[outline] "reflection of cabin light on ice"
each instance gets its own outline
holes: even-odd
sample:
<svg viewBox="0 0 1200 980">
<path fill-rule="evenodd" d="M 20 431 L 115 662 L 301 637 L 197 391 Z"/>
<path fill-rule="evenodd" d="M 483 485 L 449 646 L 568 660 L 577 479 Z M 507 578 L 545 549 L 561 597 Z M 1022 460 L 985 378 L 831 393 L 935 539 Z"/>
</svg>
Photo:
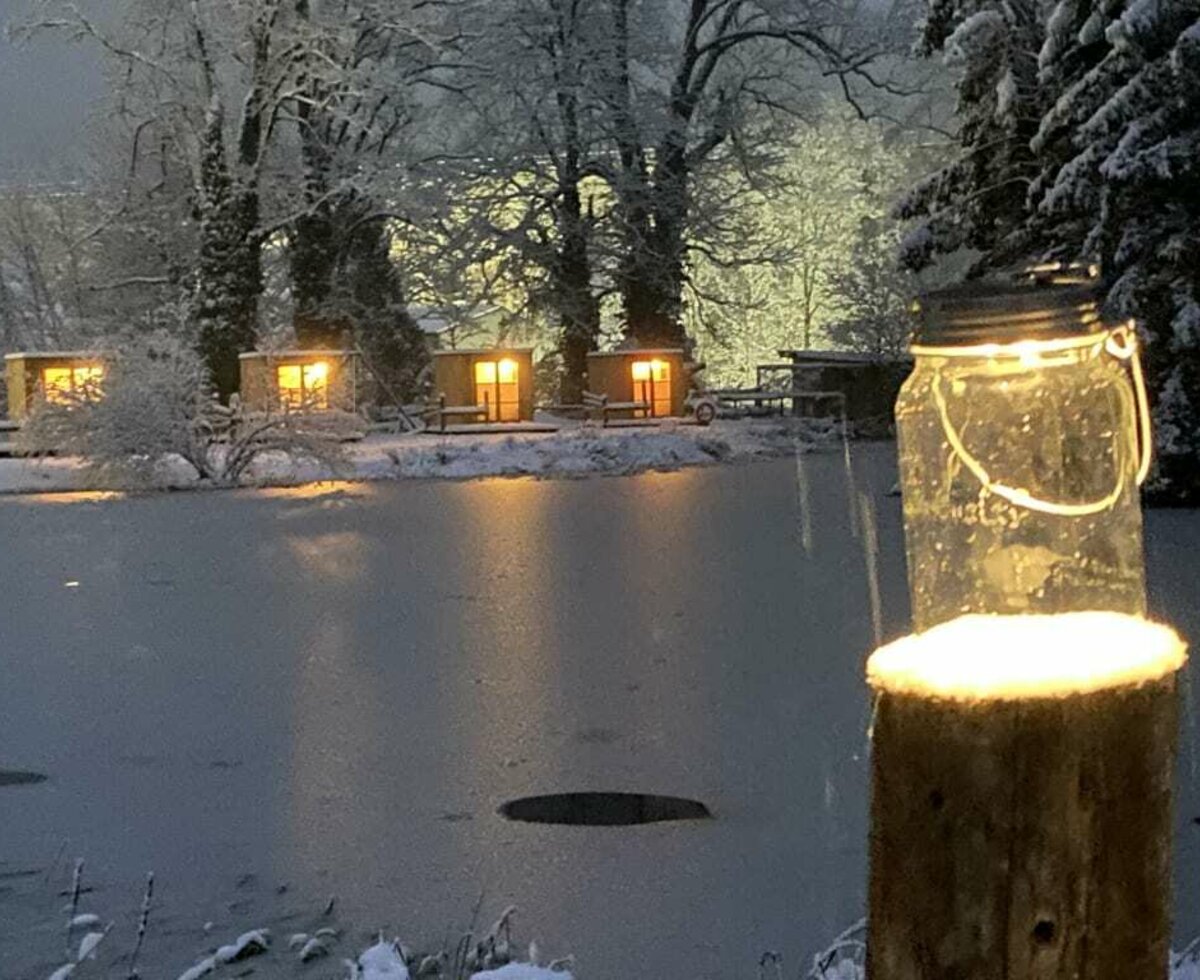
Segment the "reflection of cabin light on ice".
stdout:
<svg viewBox="0 0 1200 980">
<path fill-rule="evenodd" d="M 1170 627 L 1125 614 L 1101 610 L 1044 615 L 968 615 L 903 638 L 876 650 L 867 663 L 868 679 L 875 689 L 957 700 L 970 700 L 1060 697 L 1158 680 L 1181 668 L 1185 660 L 1185 644 Z"/>
</svg>

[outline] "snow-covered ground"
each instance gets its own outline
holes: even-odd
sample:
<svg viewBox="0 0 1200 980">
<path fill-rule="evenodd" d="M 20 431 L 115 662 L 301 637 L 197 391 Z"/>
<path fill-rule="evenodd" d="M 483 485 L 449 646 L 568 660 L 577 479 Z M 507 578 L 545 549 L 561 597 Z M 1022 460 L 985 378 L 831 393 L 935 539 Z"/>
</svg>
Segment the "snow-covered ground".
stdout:
<svg viewBox="0 0 1200 980">
<path fill-rule="evenodd" d="M 718 421 L 708 427 L 669 422 L 659 426 L 600 427 L 566 423 L 558 433 L 529 432 L 443 435 L 432 432 L 401 434 L 372 434 L 360 442 L 346 443 L 347 465 L 338 474 L 311 464 L 296 464 L 283 459 L 266 459 L 254 467 L 250 480 L 259 485 L 284 485 L 337 478 L 355 480 L 431 478 L 464 479 L 492 476 L 574 477 L 596 474 L 626 474 L 763 458 L 828 444 L 837 439 L 837 431 L 819 420 L 774 418 L 757 420 Z M 78 459 L 0 458 L 0 492 L 30 493 L 105 489 Z M 174 488 L 194 486 L 194 473 L 181 461 L 161 467 L 158 486 Z"/>
</svg>

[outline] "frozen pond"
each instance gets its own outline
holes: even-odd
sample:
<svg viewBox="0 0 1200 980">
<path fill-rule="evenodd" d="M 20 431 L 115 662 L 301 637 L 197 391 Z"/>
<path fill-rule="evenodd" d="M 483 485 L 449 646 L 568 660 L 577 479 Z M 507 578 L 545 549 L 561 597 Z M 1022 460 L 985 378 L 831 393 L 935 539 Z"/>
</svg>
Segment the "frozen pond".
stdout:
<svg viewBox="0 0 1200 980">
<path fill-rule="evenodd" d="M 788 972 L 863 912 L 869 707 L 860 668 L 874 641 L 862 548 L 849 531 L 841 456 L 806 456 L 811 548 L 805 551 L 794 461 L 582 481 L 367 484 L 314 490 L 165 495 L 119 499 L 17 498 L 0 500 L 0 769 L 45 772 L 46 782 L 0 787 L 0 972 L 20 978 L 61 962 L 60 897 L 38 899 L 40 879 L 16 873 L 49 865 L 59 850 L 88 857 L 89 907 L 117 919 L 125 946 L 145 870 L 157 872 L 161 904 L 143 959 L 147 975 L 174 978 L 205 946 L 204 921 L 221 937 L 319 909 L 335 894 L 338 919 L 429 947 L 467 927 L 481 892 L 483 921 L 516 903 L 518 931 L 552 957 L 574 952 L 582 979 L 753 977 L 764 949 L 783 952 Z M 624 828 L 569 828 L 505 822 L 495 808 L 514 796 L 573 790 L 633 790 L 701 799 L 716 820 Z M 1200 513 L 1157 511 L 1147 517 L 1155 610 L 1199 638 Z M 907 608 L 891 445 L 856 448 L 856 480 L 878 506 L 883 633 L 903 632 Z M 1177 937 L 1200 934 L 1200 838 L 1194 693 L 1180 763 Z M 331 963 L 302 975 L 335 976 Z"/>
</svg>

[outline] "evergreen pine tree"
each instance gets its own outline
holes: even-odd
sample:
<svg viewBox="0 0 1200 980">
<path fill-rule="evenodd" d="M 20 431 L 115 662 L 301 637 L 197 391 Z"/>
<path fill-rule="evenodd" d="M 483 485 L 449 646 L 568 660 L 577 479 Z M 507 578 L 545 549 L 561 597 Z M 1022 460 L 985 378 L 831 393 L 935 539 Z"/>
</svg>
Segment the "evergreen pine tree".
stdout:
<svg viewBox="0 0 1200 980">
<path fill-rule="evenodd" d="M 1155 408 L 1158 462 L 1152 489 L 1179 503 L 1200 501 L 1200 0 L 1058 0 L 1044 8 L 932 0 L 923 38 L 926 54 L 943 51 L 963 69 L 959 89 L 962 155 L 914 189 L 899 207 L 900 216 L 917 220 L 902 249 L 903 262 L 918 269 L 938 253 L 968 247 L 981 251 L 975 272 L 1049 259 L 1099 263 L 1109 316 L 1135 318 L 1140 326 Z M 1034 79 L 1027 74 L 1030 50 L 1037 50 Z"/>
<path fill-rule="evenodd" d="M 961 152 L 954 160 L 919 183 L 897 206 L 897 216 L 915 222 L 901 244 L 902 263 L 913 270 L 925 267 L 938 255 L 969 248 L 982 253 L 974 271 L 1004 266 L 1016 260 L 1027 249 L 1026 192 L 1039 171 L 1030 146 L 1040 115 L 1042 97 L 1037 82 L 1037 55 L 1045 35 L 1036 0 L 931 0 L 919 47 L 926 57 L 941 52 L 946 62 L 960 69 L 957 109 Z"/>
<path fill-rule="evenodd" d="M 1032 204 L 1031 222 L 1039 227 L 1048 254 L 1099 261 L 1107 294 L 1107 309 L 1114 316 L 1135 318 L 1141 328 L 1150 380 L 1156 395 L 1158 462 L 1153 489 L 1176 501 L 1200 501 L 1200 0 L 1137 0 L 1124 6 L 1111 0 L 1098 4 L 1057 60 L 1046 57 L 1043 64 L 1069 67 L 1054 83 L 1066 85 L 1043 121 L 1035 146 L 1045 160 L 1045 194 Z M 1057 168 L 1052 154 L 1055 148 L 1070 148 Z"/>
</svg>

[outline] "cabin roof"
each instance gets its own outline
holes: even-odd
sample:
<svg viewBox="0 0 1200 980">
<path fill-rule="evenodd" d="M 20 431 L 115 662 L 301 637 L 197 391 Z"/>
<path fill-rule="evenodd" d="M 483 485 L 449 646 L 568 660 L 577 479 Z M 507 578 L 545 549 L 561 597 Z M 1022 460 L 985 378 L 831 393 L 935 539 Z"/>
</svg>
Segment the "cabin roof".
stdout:
<svg viewBox="0 0 1200 980">
<path fill-rule="evenodd" d="M 912 359 L 908 357 L 893 357 L 854 351 L 798 349 L 788 350 L 778 350 L 779 356 L 788 359 L 794 364 L 799 364 L 846 367 L 882 363 L 907 363 Z"/>
<path fill-rule="evenodd" d="M 107 356 L 107 352 L 99 351 L 77 351 L 32 351 L 8 353 L 4 355 L 6 360 L 59 359 L 95 359 Z"/>
<path fill-rule="evenodd" d="M 510 353 L 533 353 L 534 347 L 501 346 L 503 347 L 477 348 L 458 348 L 439 350 L 431 352 L 433 357 L 457 355 L 478 355 L 483 354 L 488 355 Z"/>
<path fill-rule="evenodd" d="M 239 353 L 239 359 L 279 359 L 302 358 L 324 356 L 347 357 L 356 355 L 358 351 L 335 349 L 309 349 L 307 350 L 254 351 Z"/>
<path fill-rule="evenodd" d="M 640 357 L 651 355 L 684 355 L 683 348 L 639 348 L 637 349 L 625 349 L 601 352 L 588 352 L 587 357 L 591 358 L 610 357 L 627 357 L 631 356 Z"/>
</svg>

